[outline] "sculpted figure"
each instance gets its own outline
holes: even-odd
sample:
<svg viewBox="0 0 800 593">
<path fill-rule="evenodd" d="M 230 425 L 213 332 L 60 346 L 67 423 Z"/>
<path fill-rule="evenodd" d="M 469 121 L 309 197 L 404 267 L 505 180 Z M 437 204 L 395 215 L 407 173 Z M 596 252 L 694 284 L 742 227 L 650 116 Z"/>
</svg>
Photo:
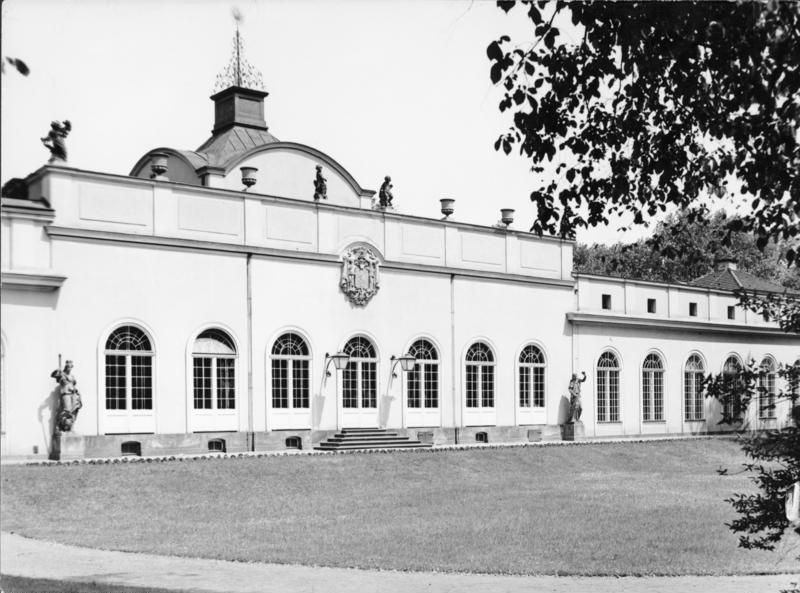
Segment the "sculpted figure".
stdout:
<svg viewBox="0 0 800 593">
<path fill-rule="evenodd" d="M 67 360 L 64 366 L 63 370 L 56 369 L 51 375 L 60 386 L 60 401 L 59 410 L 57 416 L 57 429 L 62 432 L 70 432 L 76 420 L 78 412 L 82 406 L 81 398 L 76 386 L 77 381 L 72 374 L 73 363 L 71 360 Z"/>
<path fill-rule="evenodd" d="M 391 207 L 393 198 L 393 193 L 392 195 L 391 189 L 393 186 L 390 176 L 385 176 L 385 179 L 379 190 L 379 204 L 381 208 Z"/>
<path fill-rule="evenodd" d="M 326 178 L 322 174 L 322 168 L 319 164 L 316 167 L 316 177 L 314 183 L 315 192 L 314 195 L 314 200 L 327 199 L 327 182 Z"/>
<path fill-rule="evenodd" d="M 65 140 L 71 129 L 71 124 L 69 120 L 65 120 L 62 122 L 55 121 L 51 122 L 51 129 L 46 137 L 41 138 L 42 143 L 51 153 L 50 163 L 67 160 L 67 154 Z"/>
<path fill-rule="evenodd" d="M 582 413 L 581 392 L 581 383 L 586 382 L 586 376 L 585 372 L 582 372 L 582 378 L 578 379 L 576 374 L 573 373 L 568 388 L 570 396 L 570 418 L 569 422 L 579 422 Z"/>
</svg>

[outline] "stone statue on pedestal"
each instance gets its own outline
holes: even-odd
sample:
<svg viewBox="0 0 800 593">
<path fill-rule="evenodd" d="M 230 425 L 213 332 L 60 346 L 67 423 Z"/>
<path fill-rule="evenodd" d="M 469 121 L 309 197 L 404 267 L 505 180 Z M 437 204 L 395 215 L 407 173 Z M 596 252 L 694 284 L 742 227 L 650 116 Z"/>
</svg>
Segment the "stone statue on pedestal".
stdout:
<svg viewBox="0 0 800 593">
<path fill-rule="evenodd" d="M 314 183 L 315 192 L 314 195 L 314 200 L 317 201 L 321 199 L 327 199 L 327 182 L 326 178 L 322 174 L 322 168 L 319 164 L 316 167 L 316 177 Z"/>
<path fill-rule="evenodd" d="M 51 373 L 51 377 L 55 379 L 60 386 L 60 400 L 56 423 L 57 431 L 64 432 L 70 432 L 76 420 L 78 412 L 82 406 L 81 398 L 76 386 L 77 381 L 72 374 L 73 363 L 71 360 L 67 360 L 62 371 L 57 369 Z"/>
<path fill-rule="evenodd" d="M 391 182 L 391 177 L 387 175 L 383 183 L 380 188 L 379 193 L 379 208 L 391 208 L 392 206 L 393 195 L 391 191 L 393 185 Z"/>
<path fill-rule="evenodd" d="M 578 380 L 577 374 L 573 373 L 569 384 L 570 404 L 570 418 L 568 422 L 573 423 L 580 422 L 580 418 L 582 413 L 581 392 L 581 383 L 586 382 L 586 376 L 585 372 L 582 372 L 582 378 Z"/>
<path fill-rule="evenodd" d="M 65 120 L 62 122 L 55 121 L 51 122 L 51 129 L 46 137 L 41 138 L 42 143 L 51 152 L 51 157 L 48 162 L 50 163 L 59 162 L 66 162 L 67 158 L 67 154 L 65 140 L 71 129 L 71 124 L 69 120 Z"/>
</svg>

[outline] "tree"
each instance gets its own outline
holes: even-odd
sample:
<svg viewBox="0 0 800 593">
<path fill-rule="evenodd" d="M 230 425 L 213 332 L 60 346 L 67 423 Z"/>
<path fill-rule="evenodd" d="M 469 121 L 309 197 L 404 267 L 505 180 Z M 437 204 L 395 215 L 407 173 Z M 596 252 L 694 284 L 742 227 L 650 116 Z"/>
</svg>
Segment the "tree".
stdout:
<svg viewBox="0 0 800 593">
<path fill-rule="evenodd" d="M 17 70 L 21 74 L 24 76 L 28 75 L 30 71 L 26 63 L 20 59 L 11 57 L 6 57 L 4 61 L 0 61 L 0 69 L 4 75 L 5 73 L 5 63 L 7 62 Z"/>
<path fill-rule="evenodd" d="M 800 2 L 575 2 L 497 1 L 505 13 L 521 5 L 533 27 L 535 41 L 525 47 L 517 47 L 507 35 L 487 45 L 491 80 L 506 89 L 499 110 L 511 113 L 512 125 L 494 144 L 508 155 L 515 148 L 531 161 L 531 169 L 541 181 L 529 195 L 537 208 L 531 231 L 573 238 L 577 228 L 607 224 L 611 215 L 628 214 L 637 225 L 672 207 L 684 212 L 689 224 L 708 224 L 708 211 L 698 202 L 711 194 L 750 209 L 726 224 L 725 246 L 737 230 L 754 233 L 759 250 L 786 240 L 784 257 L 790 266 L 799 259 L 796 242 L 800 228 Z M 731 500 L 741 516 L 730 528 L 747 534 L 739 543 L 746 547 L 771 547 L 789 526 L 783 511 L 783 487 L 800 479 L 800 447 L 798 443 L 798 415 L 794 407 L 792 424 L 782 430 L 744 439 L 744 451 L 754 462 L 746 465 L 760 489 L 755 499 L 736 494 Z M 779 321 L 783 330 L 800 333 L 800 306 L 792 295 L 740 294 L 741 304 Z M 749 404 L 760 392 L 752 367 L 737 382 L 725 377 L 709 378 L 707 394 L 722 400 Z M 559 29 L 567 18 L 568 36 Z"/>
<path fill-rule="evenodd" d="M 782 241 L 777 244 L 770 243 L 762 249 L 758 248 L 754 234 L 742 231 L 729 231 L 728 226 L 733 219 L 720 210 L 705 220 L 692 220 L 686 211 L 672 213 L 657 225 L 651 237 L 629 244 L 617 243 L 609 246 L 596 244 L 591 246 L 577 244 L 574 253 L 574 269 L 578 272 L 589 273 L 663 282 L 689 282 L 712 271 L 716 260 L 725 257 L 735 257 L 739 268 L 791 290 L 800 292 L 800 267 L 787 265 L 781 254 L 787 250 Z"/>
<path fill-rule="evenodd" d="M 606 224 L 612 214 L 631 214 L 636 225 L 671 206 L 687 208 L 708 192 L 747 200 L 752 208 L 732 229 L 754 231 L 760 247 L 772 239 L 797 237 L 800 227 L 800 6 L 794 2 L 709 3 L 635 2 L 539 3 L 499 1 L 498 6 L 508 13 L 517 3 L 525 7 L 537 40 L 527 48 L 514 47 L 508 35 L 488 44 L 491 80 L 506 88 L 499 110 L 512 112 L 513 126 L 495 142 L 507 155 L 515 145 L 532 162 L 532 171 L 543 174 L 545 161 L 556 161 L 556 177 L 545 179 L 530 195 L 537 209 L 532 231 L 572 237 L 576 228 Z M 554 22 L 559 15 L 569 16 L 579 43 L 569 43 Z M 792 263 L 796 252 L 792 246 L 785 255 Z"/>
</svg>

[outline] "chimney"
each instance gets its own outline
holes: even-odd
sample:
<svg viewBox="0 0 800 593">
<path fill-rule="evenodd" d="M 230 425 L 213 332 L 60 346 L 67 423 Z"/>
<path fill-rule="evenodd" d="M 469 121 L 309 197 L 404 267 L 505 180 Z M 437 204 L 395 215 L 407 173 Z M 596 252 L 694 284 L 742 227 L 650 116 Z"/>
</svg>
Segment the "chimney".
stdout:
<svg viewBox="0 0 800 593">
<path fill-rule="evenodd" d="M 733 270 L 733 271 L 737 270 L 737 259 L 730 257 L 720 257 L 715 260 L 715 271 Z"/>
<path fill-rule="evenodd" d="M 212 133 L 216 134 L 235 126 L 242 126 L 267 131 L 268 129 L 264 117 L 264 99 L 268 96 L 268 92 L 237 86 L 231 86 L 209 97 L 215 102 L 215 121 Z"/>
</svg>

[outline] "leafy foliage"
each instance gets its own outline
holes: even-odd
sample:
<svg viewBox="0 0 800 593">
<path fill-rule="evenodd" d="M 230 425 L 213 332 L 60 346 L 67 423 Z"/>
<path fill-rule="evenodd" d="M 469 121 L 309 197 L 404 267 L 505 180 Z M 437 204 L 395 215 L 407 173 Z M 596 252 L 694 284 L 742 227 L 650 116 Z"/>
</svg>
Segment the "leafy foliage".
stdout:
<svg viewBox="0 0 800 593">
<path fill-rule="evenodd" d="M 766 371 L 753 360 L 737 375 L 725 374 L 707 377 L 705 388 L 708 396 L 717 398 L 722 403 L 723 423 L 740 424 L 751 406 L 755 406 L 760 412 L 772 408 L 782 401 L 790 401 L 790 422 L 782 429 L 757 432 L 740 438 L 743 450 L 751 461 L 744 465 L 745 471 L 753 474 L 750 478 L 758 487 L 755 494 L 735 494 L 728 500 L 740 516 L 728 525 L 734 532 L 741 533 L 739 540 L 741 548 L 773 550 L 788 528 L 800 536 L 800 524 L 791 525 L 785 514 L 784 500 L 787 491 L 800 477 L 800 388 L 800 361 L 787 365 L 780 365 L 776 372 L 777 379 L 785 381 L 786 389 L 775 394 L 773 402 L 769 403 L 764 375 Z"/>
<path fill-rule="evenodd" d="M 728 230 L 732 219 L 720 210 L 705 220 L 693 219 L 687 210 L 668 215 L 665 220 L 657 225 L 652 236 L 631 244 L 591 245 L 577 244 L 574 253 L 574 270 L 579 272 L 664 282 L 689 282 L 712 271 L 717 259 L 735 256 L 739 268 L 789 289 L 800 292 L 800 267 L 788 266 L 782 255 L 786 248 L 782 241 L 778 244 L 770 243 L 762 250 L 758 248 L 756 238 L 752 233 Z"/>
<path fill-rule="evenodd" d="M 514 147 L 531 160 L 533 172 L 542 173 L 544 162 L 557 160 L 556 179 L 545 180 L 529 195 L 538 208 L 532 231 L 572 237 L 576 228 L 606 224 L 611 215 L 629 213 L 637 225 L 671 205 L 684 209 L 709 192 L 722 196 L 732 191 L 750 202 L 751 211 L 736 222 L 735 230 L 754 231 L 760 248 L 770 240 L 798 237 L 800 224 L 800 2 L 709 3 L 639 2 L 539 3 L 503 1 L 497 5 L 507 13 L 517 4 L 526 9 L 536 40 L 526 48 L 516 47 L 507 35 L 487 46 L 491 81 L 502 84 L 506 92 L 498 107 L 511 113 L 513 124 L 494 144 L 508 155 Z M 785 257 L 791 263 L 797 252 L 790 246 Z M 564 33 L 554 24 L 570 18 Z M 728 182 L 733 176 L 742 182 L 738 187 Z"/>
<path fill-rule="evenodd" d="M 2 67 L 2 73 L 5 73 L 5 64 L 6 62 L 13 66 L 18 72 L 24 76 L 28 75 L 30 71 L 27 65 L 23 60 L 16 58 L 10 57 L 6 57 L 4 61 L 0 62 L 0 67 Z"/>
<path fill-rule="evenodd" d="M 608 255 L 618 260 L 624 273 L 642 277 L 657 274 L 670 281 L 699 276 L 689 258 L 699 256 L 701 267 L 716 245 L 731 246 L 739 232 L 753 233 L 756 249 L 780 248 L 789 267 L 800 258 L 797 247 L 800 223 L 800 2 L 541 2 L 502 0 L 497 4 L 505 13 L 521 5 L 532 25 L 535 42 L 521 48 L 504 35 L 487 46 L 491 80 L 506 90 L 498 108 L 511 113 L 512 125 L 494 144 L 508 155 L 516 146 L 541 181 L 530 195 L 537 209 L 531 231 L 573 238 L 577 228 L 607 224 L 611 216 L 628 214 L 637 225 L 672 207 L 683 213 L 657 231 L 658 238 L 626 251 L 616 245 Z M 755 495 L 736 494 L 730 501 L 741 516 L 729 526 L 741 534 L 741 546 L 771 549 L 789 526 L 783 508 L 785 489 L 800 478 L 800 414 L 795 406 L 786 428 L 742 438 L 745 452 L 754 461 L 746 466 L 759 489 Z M 721 399 L 728 423 L 739 420 L 761 393 L 760 371 L 751 364 L 739 375 L 708 378 L 707 395 Z M 779 322 L 784 331 L 800 333 L 799 302 L 787 295 L 739 294 L 741 304 Z M 725 233 L 719 238 L 700 203 L 711 194 L 750 206 L 745 215 L 724 221 Z M 578 249 L 578 267 L 591 264 L 591 255 Z M 542 176 L 550 162 L 556 175 Z M 779 373 L 800 372 L 797 364 Z M 782 397 L 797 398 L 792 391 Z"/>
</svg>

